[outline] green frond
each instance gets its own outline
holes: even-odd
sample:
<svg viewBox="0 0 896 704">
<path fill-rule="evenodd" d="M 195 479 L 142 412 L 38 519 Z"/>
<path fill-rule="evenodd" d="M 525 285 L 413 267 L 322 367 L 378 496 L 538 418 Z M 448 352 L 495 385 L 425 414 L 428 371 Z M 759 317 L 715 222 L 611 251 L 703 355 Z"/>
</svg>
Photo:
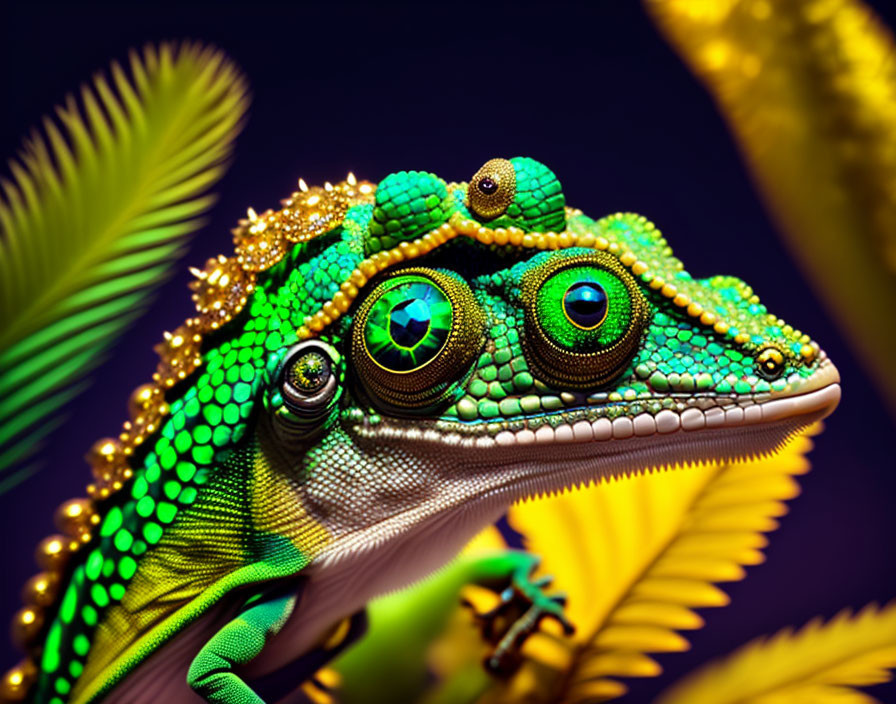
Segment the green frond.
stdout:
<svg viewBox="0 0 896 704">
<path fill-rule="evenodd" d="M 44 118 L 42 133 L 35 130 L 25 142 L 17 160 L 9 161 L 10 178 L 0 178 L 0 473 L 1 488 L 11 484 L 6 475 L 23 476 L 22 467 L 58 420 L 54 418 L 65 402 L 85 386 L 85 377 L 123 332 L 146 308 L 155 290 L 168 276 L 175 260 L 183 253 L 187 235 L 202 224 L 202 217 L 215 199 L 207 192 L 225 170 L 248 106 L 248 87 L 243 75 L 221 52 L 209 47 L 187 43 L 177 46 L 165 44 L 129 54 L 129 72 L 114 62 L 108 76 L 98 75 L 56 110 L 56 119 Z"/>
<path fill-rule="evenodd" d="M 668 690 L 658 699 L 658 704 L 870 704 L 877 700 L 854 688 L 890 681 L 896 664 L 896 602 L 882 609 L 871 604 L 855 616 L 845 610 L 825 625 L 820 619 L 813 620 L 797 633 L 787 628 L 770 637 L 757 639 L 723 660 L 705 666 Z"/>
<path fill-rule="evenodd" d="M 743 579 L 745 566 L 760 563 L 766 540 L 762 533 L 777 528 L 776 518 L 787 512 L 783 501 L 794 497 L 800 489 L 793 477 L 809 470 L 804 455 L 812 445 L 807 437 L 798 437 L 774 457 L 739 463 L 723 463 L 676 469 L 609 483 L 511 507 L 509 523 L 524 536 L 527 549 L 543 557 L 541 572 L 553 576 L 553 587 L 568 594 L 567 614 L 578 630 L 571 639 L 554 629 L 537 632 L 523 647 L 528 659 L 509 682 L 495 686 L 478 704 L 508 701 L 586 703 L 607 701 L 623 695 L 627 688 L 618 678 L 657 676 L 662 668 L 649 654 L 687 650 L 690 644 L 679 632 L 702 627 L 704 621 L 693 609 L 728 604 L 728 597 L 715 583 Z"/>
</svg>

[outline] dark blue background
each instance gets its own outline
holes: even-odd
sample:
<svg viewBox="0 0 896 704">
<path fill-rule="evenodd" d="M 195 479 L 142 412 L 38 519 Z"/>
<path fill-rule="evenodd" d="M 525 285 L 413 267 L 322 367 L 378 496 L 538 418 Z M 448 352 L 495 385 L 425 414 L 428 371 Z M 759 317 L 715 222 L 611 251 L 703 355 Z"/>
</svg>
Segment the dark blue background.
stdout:
<svg viewBox="0 0 896 704">
<path fill-rule="evenodd" d="M 304 9 L 283 5 L 98 6 L 78 7 L 32 3 L 27 7 L 6 7 L 1 20 L 0 153 L 12 156 L 29 128 L 91 74 L 144 42 L 187 37 L 213 42 L 228 52 L 247 72 L 255 95 L 249 124 L 238 143 L 234 165 L 217 189 L 222 197 L 173 280 L 164 287 L 157 301 L 96 373 L 93 387 L 69 407 L 72 414 L 45 450 L 46 470 L 0 500 L 3 534 L 2 614 L 18 609 L 18 588 L 35 570 L 31 555 L 38 540 L 51 531 L 54 506 L 82 492 L 90 476 L 81 456 L 96 438 L 118 432 L 130 389 L 149 378 L 156 364 L 152 346 L 191 313 L 186 267 L 231 249 L 229 230 L 247 207 L 276 207 L 301 175 L 310 183 L 341 179 L 347 170 L 374 181 L 397 169 L 431 169 L 449 180 L 465 180 L 490 156 L 530 155 L 549 164 L 563 181 L 568 202 L 595 216 L 618 210 L 637 210 L 655 221 L 694 275 L 735 274 L 750 282 L 771 310 L 818 340 L 842 370 L 844 398 L 812 456 L 814 470 L 803 480 L 804 492 L 771 540 L 766 564 L 748 569 L 747 580 L 724 587 L 734 601 L 728 608 L 703 611 L 707 627 L 689 635 L 694 647 L 687 653 L 660 656 L 664 676 L 634 683 L 628 701 L 643 702 L 691 668 L 758 635 L 896 595 L 896 571 L 893 560 L 894 430 L 875 388 L 813 296 L 762 209 L 719 115 L 705 92 L 662 41 L 636 2 L 602 2 L 584 6 L 441 5 L 433 8 L 328 6 Z M 896 702 L 896 687 L 874 688 L 880 698 Z M 0 664 L 15 662 L 15 651 L 4 643 Z M 878 8 L 895 24 L 896 9 Z"/>
</svg>

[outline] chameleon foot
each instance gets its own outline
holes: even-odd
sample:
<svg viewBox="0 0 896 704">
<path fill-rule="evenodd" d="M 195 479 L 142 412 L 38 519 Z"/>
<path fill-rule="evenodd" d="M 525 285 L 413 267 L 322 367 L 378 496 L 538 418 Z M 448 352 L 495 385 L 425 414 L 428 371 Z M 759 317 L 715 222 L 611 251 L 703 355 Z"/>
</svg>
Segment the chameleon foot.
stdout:
<svg viewBox="0 0 896 704">
<path fill-rule="evenodd" d="M 484 664 L 489 671 L 497 675 L 508 676 L 516 670 L 522 661 L 521 648 L 526 639 L 535 632 L 544 618 L 549 617 L 559 622 L 566 634 L 571 636 L 575 629 L 565 615 L 566 594 L 560 592 L 549 594 L 544 591 L 551 585 L 552 577 L 546 576 L 533 580 L 532 575 L 539 563 L 539 557 L 526 553 L 511 553 L 506 556 L 515 562 L 510 578 L 510 585 L 501 591 L 499 605 L 484 613 L 472 612 L 482 631 L 483 638 L 495 646 L 491 654 L 486 657 Z"/>
</svg>

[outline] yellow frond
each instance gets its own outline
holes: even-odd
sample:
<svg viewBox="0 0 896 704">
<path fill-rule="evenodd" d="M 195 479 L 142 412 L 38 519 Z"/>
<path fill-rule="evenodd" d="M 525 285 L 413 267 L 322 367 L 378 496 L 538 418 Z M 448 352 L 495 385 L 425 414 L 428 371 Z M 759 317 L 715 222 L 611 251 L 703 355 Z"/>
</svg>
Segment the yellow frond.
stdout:
<svg viewBox="0 0 896 704">
<path fill-rule="evenodd" d="M 896 409 L 896 377 L 891 360 L 896 327 L 892 311 L 896 305 L 896 71 L 894 36 L 865 3 L 855 0 L 644 0 L 645 8 L 663 34 L 711 93 L 728 123 L 764 199 L 795 256 L 860 357 L 877 377 L 883 399 Z"/>
<path fill-rule="evenodd" d="M 177 46 L 166 44 L 131 53 L 129 72 L 113 63 L 109 78 L 100 74 L 56 110 L 56 120 L 44 118 L 43 134 L 34 131 L 17 160 L 9 163 L 12 180 L 0 178 L 0 459 L 0 493 L 29 472 L 20 468 L 58 421 L 52 416 L 87 384 L 87 375 L 126 328 L 143 312 L 185 248 L 186 236 L 202 224 L 202 216 L 214 200 L 207 190 L 223 174 L 248 106 L 248 86 L 242 74 L 221 52 L 209 47 L 187 43 Z"/>
<path fill-rule="evenodd" d="M 530 501 L 511 508 L 509 523 L 524 536 L 527 549 L 543 557 L 541 572 L 555 577 L 553 587 L 568 594 L 567 613 L 578 630 L 570 640 L 548 631 L 535 634 L 523 648 L 529 659 L 511 682 L 492 691 L 484 701 L 507 701 L 516 696 L 531 702 L 604 702 L 624 694 L 625 686 L 614 678 L 656 676 L 661 667 L 646 654 L 687 650 L 689 644 L 679 631 L 702 627 L 703 621 L 693 608 L 726 605 L 729 597 L 713 583 L 743 579 L 745 565 L 761 563 L 765 539 L 760 533 L 776 528 L 775 518 L 787 512 L 783 502 L 799 493 L 795 477 L 810 468 L 803 456 L 812 446 L 807 436 L 799 436 L 774 457 L 745 462 L 684 468 L 616 481 L 546 499 Z M 529 692 L 519 692 L 526 682 L 538 681 Z"/>
<path fill-rule="evenodd" d="M 891 670 L 896 667 L 896 601 L 882 609 L 870 605 L 856 616 L 844 611 L 825 625 L 815 619 L 797 633 L 785 629 L 768 638 L 757 640 L 725 659 L 708 665 L 667 690 L 657 704 L 871 704 L 877 700 L 852 688 L 886 682 L 892 678 Z"/>
</svg>

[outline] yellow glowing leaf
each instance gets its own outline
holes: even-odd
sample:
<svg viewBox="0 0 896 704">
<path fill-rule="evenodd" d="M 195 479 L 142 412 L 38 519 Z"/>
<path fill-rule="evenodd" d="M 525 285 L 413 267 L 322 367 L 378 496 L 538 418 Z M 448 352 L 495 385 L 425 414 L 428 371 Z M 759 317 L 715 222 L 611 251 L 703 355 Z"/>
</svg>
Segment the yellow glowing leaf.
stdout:
<svg viewBox="0 0 896 704">
<path fill-rule="evenodd" d="M 727 658 L 704 667 L 671 688 L 660 697 L 659 704 L 869 704 L 877 700 L 852 688 L 890 681 L 896 662 L 896 602 L 882 609 L 870 605 L 856 616 L 843 612 L 825 625 L 819 620 L 811 621 L 796 635 L 788 628 L 769 638 L 754 641 Z"/>
<path fill-rule="evenodd" d="M 881 385 L 883 398 L 892 405 L 896 399 L 896 378 L 891 361 L 896 332 L 896 206 L 896 48 L 889 32 L 863 3 L 853 0 L 808 0 L 797 2 L 754 0 L 645 0 L 646 7 L 663 33 L 713 95 L 734 134 L 758 186 L 788 243 L 815 285 L 815 293 L 825 303 Z"/>
<path fill-rule="evenodd" d="M 725 463 L 678 469 L 616 481 L 550 498 L 530 501 L 511 508 L 509 523 L 524 536 L 527 549 L 542 556 L 541 572 L 555 577 L 553 587 L 568 594 L 567 614 L 578 629 L 572 639 L 541 633 L 531 638 L 522 650 L 528 659 L 508 683 L 495 686 L 480 702 L 514 701 L 541 702 L 601 702 L 623 695 L 626 686 L 613 678 L 657 676 L 661 667 L 646 654 L 687 650 L 688 642 L 678 631 L 699 628 L 704 622 L 692 609 L 726 604 L 729 598 L 713 582 L 740 580 L 744 575 L 743 565 L 759 563 L 766 540 L 760 533 L 777 527 L 774 519 L 787 511 L 782 501 L 794 497 L 799 489 L 792 476 L 806 472 L 809 466 L 803 456 L 812 446 L 807 436 L 799 436 L 773 457 L 738 463 Z"/>
<path fill-rule="evenodd" d="M 0 176 L 0 493 L 33 473 L 35 451 L 60 423 L 59 410 L 87 386 L 90 373 L 147 307 L 186 249 L 189 234 L 198 228 L 214 199 L 208 190 L 224 173 L 249 105 L 246 78 L 224 54 L 212 48 L 193 43 L 165 44 L 131 52 L 127 69 L 114 62 L 107 75 L 99 74 L 56 110 L 56 119 L 44 118 L 42 128 L 25 141 L 18 161 L 9 162 L 12 180 Z"/>
</svg>

